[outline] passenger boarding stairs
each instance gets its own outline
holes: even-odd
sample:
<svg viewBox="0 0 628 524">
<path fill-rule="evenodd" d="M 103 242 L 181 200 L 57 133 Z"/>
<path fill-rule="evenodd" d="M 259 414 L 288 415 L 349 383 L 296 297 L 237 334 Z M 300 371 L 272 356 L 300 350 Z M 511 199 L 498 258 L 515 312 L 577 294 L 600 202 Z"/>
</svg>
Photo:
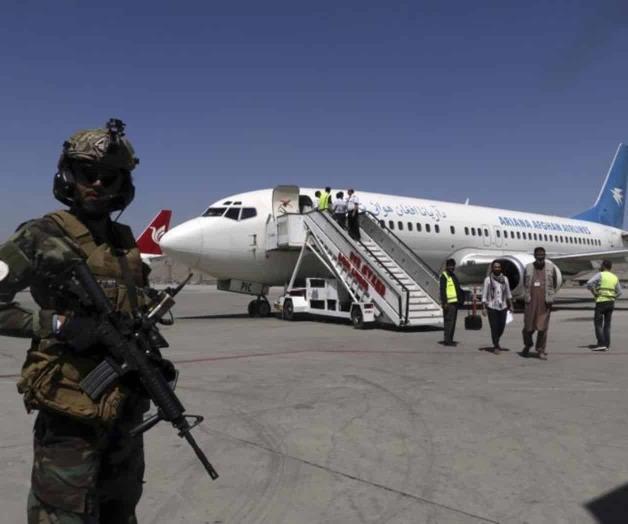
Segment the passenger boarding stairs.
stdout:
<svg viewBox="0 0 628 524">
<path fill-rule="evenodd" d="M 372 302 L 378 312 L 378 321 L 401 327 L 428 325 L 441 325 L 443 321 L 439 298 L 439 285 L 438 276 L 406 245 L 393 233 L 381 225 L 375 218 L 368 214 L 361 214 L 361 241 L 355 241 L 333 218 L 328 212 L 313 211 L 305 214 L 287 214 L 277 218 L 277 231 L 282 231 L 284 242 L 278 241 L 277 249 L 295 249 L 294 235 L 287 234 L 291 230 L 299 230 L 306 235 L 300 242 L 302 249 L 289 286 L 291 288 L 299 271 L 304 254 L 309 249 L 336 279 L 342 283 L 355 302 Z"/>
</svg>

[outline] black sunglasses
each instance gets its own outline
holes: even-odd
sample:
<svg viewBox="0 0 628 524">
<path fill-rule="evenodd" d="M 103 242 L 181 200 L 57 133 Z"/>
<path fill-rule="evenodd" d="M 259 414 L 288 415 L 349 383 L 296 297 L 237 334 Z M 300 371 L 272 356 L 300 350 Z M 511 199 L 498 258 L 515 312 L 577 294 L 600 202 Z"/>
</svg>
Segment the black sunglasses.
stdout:
<svg viewBox="0 0 628 524">
<path fill-rule="evenodd" d="M 124 174 L 124 170 L 86 164 L 77 164 L 72 165 L 72 170 L 79 183 L 83 183 L 88 185 L 92 185 L 99 181 L 100 181 L 103 187 L 110 187 Z"/>
</svg>

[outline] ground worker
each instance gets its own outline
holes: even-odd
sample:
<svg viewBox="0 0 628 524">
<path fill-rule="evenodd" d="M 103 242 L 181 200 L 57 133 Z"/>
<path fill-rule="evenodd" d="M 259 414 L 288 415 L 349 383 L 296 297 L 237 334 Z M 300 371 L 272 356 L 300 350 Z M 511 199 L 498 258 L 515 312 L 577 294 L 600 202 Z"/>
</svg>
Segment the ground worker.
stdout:
<svg viewBox="0 0 628 524">
<path fill-rule="evenodd" d="M 595 299 L 594 325 L 597 344 L 593 349 L 595 351 L 609 351 L 611 341 L 610 337 L 611 321 L 616 299 L 622 294 L 622 289 L 618 277 L 611 272 L 612 264 L 611 260 L 603 260 L 601 266 L 600 271 L 593 276 L 586 284 L 587 288 L 591 291 Z"/>
<path fill-rule="evenodd" d="M 440 298 L 443 311 L 444 321 L 444 338 L 443 345 L 448 346 L 454 346 L 458 344 L 454 340 L 454 335 L 456 324 L 458 308 L 464 304 L 464 293 L 461 289 L 459 281 L 455 273 L 455 268 L 456 264 L 454 259 L 448 259 L 446 262 L 446 270 L 441 274 L 440 281 Z"/>
</svg>

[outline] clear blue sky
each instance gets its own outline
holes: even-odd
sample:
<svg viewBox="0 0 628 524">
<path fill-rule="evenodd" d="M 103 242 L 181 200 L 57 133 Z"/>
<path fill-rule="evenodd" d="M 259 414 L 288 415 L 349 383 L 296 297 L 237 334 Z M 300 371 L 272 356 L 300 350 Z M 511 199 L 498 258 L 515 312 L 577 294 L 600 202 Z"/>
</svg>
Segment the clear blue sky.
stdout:
<svg viewBox="0 0 628 524">
<path fill-rule="evenodd" d="M 135 173 L 137 197 L 122 219 L 139 231 L 160 207 L 172 207 L 176 224 L 200 213 L 209 203 L 227 194 L 290 183 L 306 186 L 325 185 L 457 201 L 567 215 L 586 209 L 593 202 L 619 141 L 628 141 L 628 2 L 393 1 L 239 2 L 89 2 L 60 0 L 55 2 L 6 1 L 0 9 L 0 149 L 1 175 L 0 238 L 6 238 L 20 222 L 61 206 L 51 197 L 51 183 L 62 142 L 76 129 L 101 126 L 111 116 L 122 118 L 142 162 Z"/>
</svg>

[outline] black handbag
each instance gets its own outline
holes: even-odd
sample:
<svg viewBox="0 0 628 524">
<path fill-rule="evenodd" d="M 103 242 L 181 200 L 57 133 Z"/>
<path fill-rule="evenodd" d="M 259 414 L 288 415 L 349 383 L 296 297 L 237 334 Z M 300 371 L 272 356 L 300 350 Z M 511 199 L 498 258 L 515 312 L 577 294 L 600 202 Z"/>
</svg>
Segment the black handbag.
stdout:
<svg viewBox="0 0 628 524">
<path fill-rule="evenodd" d="M 482 330 L 482 319 L 480 315 L 474 314 L 470 314 L 465 317 L 465 330 Z"/>
<path fill-rule="evenodd" d="M 472 296 L 472 307 L 470 312 L 465 318 L 465 330 L 482 330 L 482 318 L 477 314 L 476 299 L 475 289 L 473 289 Z"/>
</svg>

